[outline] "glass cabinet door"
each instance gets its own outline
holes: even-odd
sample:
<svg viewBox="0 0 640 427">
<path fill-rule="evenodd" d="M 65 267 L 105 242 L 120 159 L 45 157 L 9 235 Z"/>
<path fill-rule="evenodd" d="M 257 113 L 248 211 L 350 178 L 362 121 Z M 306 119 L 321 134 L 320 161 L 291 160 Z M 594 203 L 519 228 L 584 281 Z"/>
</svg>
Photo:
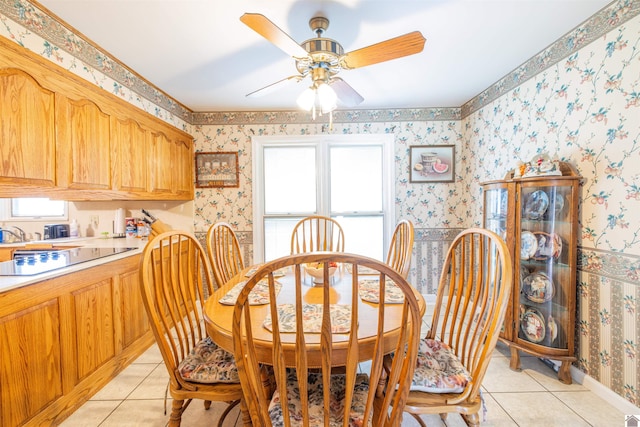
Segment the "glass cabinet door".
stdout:
<svg viewBox="0 0 640 427">
<path fill-rule="evenodd" d="M 484 215 L 484 228 L 494 232 L 506 240 L 508 211 L 509 205 L 508 201 L 509 195 L 508 186 L 493 185 L 495 186 L 488 186 L 484 188 L 484 204 L 485 208 Z"/>
<path fill-rule="evenodd" d="M 556 182 L 551 185 L 522 185 L 521 190 L 518 217 L 520 226 L 519 269 L 515 272 L 520 291 L 519 296 L 517 335 L 519 340 L 554 349 L 568 349 L 570 336 L 567 329 L 573 327 L 572 311 L 574 303 L 571 294 L 575 288 L 570 261 L 570 246 L 574 245 L 571 205 L 573 187 L 569 184 L 563 186 L 561 182 Z"/>
</svg>

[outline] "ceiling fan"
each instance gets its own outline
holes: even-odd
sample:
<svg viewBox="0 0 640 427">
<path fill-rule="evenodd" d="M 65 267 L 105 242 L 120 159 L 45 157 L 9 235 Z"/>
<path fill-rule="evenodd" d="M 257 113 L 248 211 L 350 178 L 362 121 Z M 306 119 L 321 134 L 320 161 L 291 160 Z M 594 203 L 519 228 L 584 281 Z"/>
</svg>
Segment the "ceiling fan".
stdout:
<svg viewBox="0 0 640 427">
<path fill-rule="evenodd" d="M 342 79 L 337 76 L 340 71 L 358 68 L 415 54 L 422 51 L 426 40 L 418 30 L 413 32 L 346 53 L 340 43 L 322 36 L 329 25 L 329 20 L 322 16 L 314 16 L 309 22 L 309 26 L 317 36 L 299 44 L 262 14 L 246 13 L 239 18 L 242 22 L 289 55 L 294 59 L 298 73 L 247 94 L 248 97 L 263 95 L 271 92 L 287 82 L 300 82 L 309 75 L 311 79 L 311 87 L 301 94 L 297 103 L 304 109 L 309 110 L 313 109 L 315 118 L 316 104 L 322 113 L 329 112 L 335 108 L 336 96 L 346 107 L 353 107 L 360 104 L 365 99 Z"/>
</svg>

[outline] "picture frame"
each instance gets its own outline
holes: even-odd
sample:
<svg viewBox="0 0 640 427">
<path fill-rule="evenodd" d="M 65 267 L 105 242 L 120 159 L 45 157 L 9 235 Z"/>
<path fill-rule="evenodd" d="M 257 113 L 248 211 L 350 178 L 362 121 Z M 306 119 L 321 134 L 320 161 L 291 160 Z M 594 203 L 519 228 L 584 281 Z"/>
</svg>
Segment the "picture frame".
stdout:
<svg viewBox="0 0 640 427">
<path fill-rule="evenodd" d="M 199 188 L 239 187 L 239 177 L 238 152 L 200 152 L 195 154 L 196 187 Z"/>
<path fill-rule="evenodd" d="M 419 146 L 410 146 L 409 161 L 409 182 L 414 183 L 455 182 L 455 145 L 421 145 Z"/>
</svg>

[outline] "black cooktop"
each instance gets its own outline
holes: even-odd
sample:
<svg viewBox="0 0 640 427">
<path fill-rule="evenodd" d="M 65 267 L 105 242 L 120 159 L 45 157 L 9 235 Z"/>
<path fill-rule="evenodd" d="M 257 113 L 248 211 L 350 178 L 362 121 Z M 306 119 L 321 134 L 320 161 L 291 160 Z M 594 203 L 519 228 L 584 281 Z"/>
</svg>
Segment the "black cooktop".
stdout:
<svg viewBox="0 0 640 427">
<path fill-rule="evenodd" d="M 15 250 L 13 261 L 0 262 L 0 276 L 26 276 L 39 274 L 81 263 L 129 251 L 136 248 L 89 248 L 83 247 L 64 250 Z"/>
</svg>

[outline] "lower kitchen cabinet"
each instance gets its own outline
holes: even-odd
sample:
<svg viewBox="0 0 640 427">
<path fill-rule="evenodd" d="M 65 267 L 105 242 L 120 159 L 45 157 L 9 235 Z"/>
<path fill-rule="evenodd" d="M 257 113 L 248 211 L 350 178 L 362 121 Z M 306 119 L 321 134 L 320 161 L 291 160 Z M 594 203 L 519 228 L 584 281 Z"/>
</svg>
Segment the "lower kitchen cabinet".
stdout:
<svg viewBox="0 0 640 427">
<path fill-rule="evenodd" d="M 149 327 L 145 310 L 140 297 L 138 273 L 139 254 L 101 265 L 5 292 L 0 295 L 0 425 L 4 427 L 46 425 L 58 425 L 113 378 L 154 342 Z"/>
</svg>

